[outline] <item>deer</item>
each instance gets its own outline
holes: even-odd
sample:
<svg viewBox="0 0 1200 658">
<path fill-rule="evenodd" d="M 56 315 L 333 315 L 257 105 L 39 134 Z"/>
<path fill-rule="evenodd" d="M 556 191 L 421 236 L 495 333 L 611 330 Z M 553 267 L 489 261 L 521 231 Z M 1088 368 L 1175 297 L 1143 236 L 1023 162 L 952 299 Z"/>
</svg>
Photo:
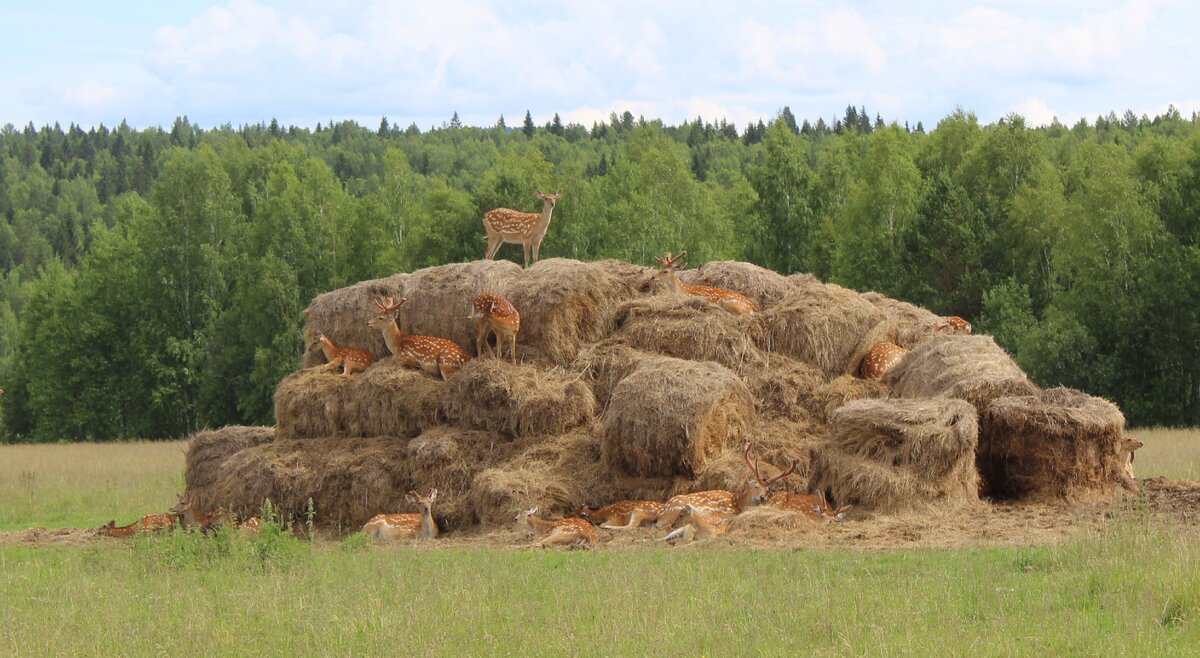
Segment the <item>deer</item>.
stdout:
<svg viewBox="0 0 1200 658">
<path fill-rule="evenodd" d="M 263 521 L 261 517 L 254 516 L 243 520 L 236 524 L 238 530 L 247 534 L 254 535 L 258 534 L 262 528 L 263 524 Z"/>
<path fill-rule="evenodd" d="M 364 372 L 375 360 L 373 353 L 363 349 L 338 347 L 334 344 L 330 338 L 322 333 L 318 333 L 313 342 L 309 345 L 309 349 L 319 346 L 327 359 L 328 363 L 323 366 L 315 366 L 337 370 L 340 366 L 343 376 L 348 377 L 355 372 Z"/>
<path fill-rule="evenodd" d="M 665 282 L 668 288 L 675 292 L 691 296 L 701 297 L 731 313 L 738 315 L 754 313 L 759 310 L 756 304 L 748 297 L 738 292 L 716 287 L 686 284 L 679 280 L 676 272 L 683 270 L 686 266 L 686 261 L 679 262 L 688 255 L 686 250 L 673 257 L 669 251 L 664 258 L 654 257 L 662 268 L 652 278 L 657 281 Z"/>
<path fill-rule="evenodd" d="M 483 292 L 475 297 L 473 303 L 473 317 L 476 327 L 476 346 L 477 356 L 482 356 L 484 347 L 487 343 L 488 333 L 496 333 L 496 346 L 494 354 L 501 359 L 505 340 L 509 341 L 512 363 L 516 365 L 516 339 L 520 326 L 520 315 L 516 308 L 504 297 L 493 292 Z"/>
<path fill-rule="evenodd" d="M 138 521 L 125 526 L 115 526 L 115 520 L 111 520 L 95 530 L 99 535 L 111 537 L 128 537 L 139 533 L 160 531 L 173 529 L 175 525 L 175 518 L 172 514 L 157 513 L 144 516 Z"/>
<path fill-rule="evenodd" d="M 1135 451 L 1144 446 L 1143 442 L 1130 436 L 1122 437 L 1120 444 L 1120 453 L 1119 461 L 1122 466 L 1124 475 L 1131 481 L 1136 481 L 1133 466 Z"/>
<path fill-rule="evenodd" d="M 864 379 L 877 379 L 881 378 L 896 366 L 909 351 L 891 342 L 883 342 L 873 347 L 862 360 L 859 367 L 859 376 Z"/>
<path fill-rule="evenodd" d="M 485 258 L 491 261 L 503 243 L 522 243 L 524 251 L 524 267 L 529 267 L 530 250 L 532 246 L 534 264 L 538 261 L 540 245 L 546 234 L 556 202 L 561 198 L 564 190 L 560 189 L 553 194 L 547 194 L 536 190 L 536 197 L 544 203 L 541 213 L 527 213 L 505 208 L 499 208 L 486 212 L 483 217 L 483 223 L 488 241 Z"/>
<path fill-rule="evenodd" d="M 646 522 L 655 522 L 667 504 L 661 501 L 639 500 L 624 500 L 600 508 L 590 507 L 581 507 L 572 512 L 572 516 L 577 516 L 603 528 L 627 530 L 636 529 Z"/>
<path fill-rule="evenodd" d="M 515 520 L 517 527 L 527 527 L 532 529 L 541 536 L 540 540 L 534 542 L 531 546 L 543 548 L 556 545 L 567 545 L 571 547 L 592 548 L 600 539 L 594 526 L 590 522 L 578 517 L 569 517 L 557 520 L 545 520 L 536 516 L 539 508 L 535 507 L 517 513 Z"/>
<path fill-rule="evenodd" d="M 432 515 L 432 505 L 437 496 L 437 488 L 430 490 L 428 496 L 422 496 L 414 490 L 406 494 L 406 501 L 421 508 L 421 513 L 379 514 L 369 520 L 363 527 L 363 532 L 377 541 L 381 540 L 394 541 L 419 538 L 426 539 L 435 539 L 440 531 Z"/>
<path fill-rule="evenodd" d="M 380 330 L 390 351 L 401 364 L 407 367 L 415 367 L 435 377 L 440 375 L 443 380 L 447 379 L 461 368 L 471 358 L 458 344 L 445 338 L 408 334 L 402 333 L 397 320 L 397 310 L 408 300 L 402 297 L 398 303 L 394 298 L 390 297 L 385 300 L 378 299 L 374 300 L 381 313 L 367 322 L 367 326 Z"/>
<path fill-rule="evenodd" d="M 181 526 L 185 530 L 196 526 L 204 533 L 214 530 L 227 524 L 231 521 L 231 516 L 223 507 L 219 507 L 216 511 L 210 514 L 206 514 L 198 510 L 188 494 L 178 495 L 178 503 L 169 510 L 171 514 L 178 518 Z"/>
<path fill-rule="evenodd" d="M 801 513 L 815 521 L 822 521 L 829 523 L 842 521 L 848 512 L 852 509 L 852 505 L 846 505 L 835 508 L 829 503 L 823 492 L 820 491 L 816 494 L 796 494 L 785 492 L 773 492 L 768 500 L 768 504 L 783 510 Z"/>
<path fill-rule="evenodd" d="M 943 316 L 934 326 L 934 331 L 938 333 L 943 333 L 953 335 L 969 335 L 972 331 L 972 325 L 960 316 Z"/>
<path fill-rule="evenodd" d="M 658 529 L 672 528 L 685 507 L 690 506 L 692 515 L 702 517 L 711 522 L 722 522 L 732 518 L 748 507 L 762 504 L 769 494 L 771 485 L 793 472 L 799 463 L 795 460 L 787 470 L 769 479 L 764 479 L 759 475 L 757 466 L 749 461 L 750 441 L 743 439 L 742 456 L 751 472 L 742 488 L 736 493 L 725 490 L 712 490 L 674 496 L 667 501 L 655 524 Z"/>
<path fill-rule="evenodd" d="M 686 504 L 681 510 L 678 521 L 682 521 L 682 525 L 668 533 L 662 540 L 672 543 L 682 539 L 681 543 L 689 543 L 697 539 L 707 539 L 723 533 L 727 530 L 727 525 L 722 521 L 715 522 L 711 521 L 701 514 L 698 514 L 696 508 Z"/>
</svg>

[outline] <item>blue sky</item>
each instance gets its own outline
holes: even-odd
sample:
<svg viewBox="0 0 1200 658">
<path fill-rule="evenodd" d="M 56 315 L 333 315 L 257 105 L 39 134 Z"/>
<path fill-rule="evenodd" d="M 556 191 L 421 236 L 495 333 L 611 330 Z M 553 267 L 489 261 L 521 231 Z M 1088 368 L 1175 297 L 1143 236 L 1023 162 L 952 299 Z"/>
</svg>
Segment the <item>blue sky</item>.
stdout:
<svg viewBox="0 0 1200 658">
<path fill-rule="evenodd" d="M 220 2 L 161 0 L 150 2 L 45 2 L 0 12 L 0 124 L 51 124 L 167 126 L 181 114 L 203 127 L 270 121 L 306 126 L 350 118 L 374 127 L 383 115 L 404 126 L 414 122 L 423 129 L 444 123 L 455 111 L 467 125 L 492 125 L 500 115 L 517 126 L 528 109 L 539 124 L 557 114 L 585 125 L 626 110 L 673 124 L 696 117 L 732 120 L 737 126 L 774 116 L 785 104 L 801 119 L 840 116 L 848 103 L 901 122 L 933 124 L 959 106 L 990 122 L 1015 111 L 1037 125 L 1057 117 L 1066 123 L 1108 112 L 1161 113 L 1172 103 L 1187 116 L 1200 109 L 1200 4 L 1188 0 L 931 2 L 605 1 L 558 2 L 457 0 L 394 2 L 232 0 Z"/>
</svg>

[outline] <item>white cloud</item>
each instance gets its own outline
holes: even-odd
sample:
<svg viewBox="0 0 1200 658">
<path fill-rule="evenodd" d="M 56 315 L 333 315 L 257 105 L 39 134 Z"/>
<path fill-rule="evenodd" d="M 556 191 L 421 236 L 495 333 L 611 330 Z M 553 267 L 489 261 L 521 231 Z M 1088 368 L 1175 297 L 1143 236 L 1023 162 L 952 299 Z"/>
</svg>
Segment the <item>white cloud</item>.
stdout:
<svg viewBox="0 0 1200 658">
<path fill-rule="evenodd" d="M 65 100 L 68 104 L 83 108 L 100 108 L 110 104 L 117 96 L 117 91 L 114 87 L 97 82 L 92 79 L 79 85 L 67 88 L 63 94 Z"/>
</svg>

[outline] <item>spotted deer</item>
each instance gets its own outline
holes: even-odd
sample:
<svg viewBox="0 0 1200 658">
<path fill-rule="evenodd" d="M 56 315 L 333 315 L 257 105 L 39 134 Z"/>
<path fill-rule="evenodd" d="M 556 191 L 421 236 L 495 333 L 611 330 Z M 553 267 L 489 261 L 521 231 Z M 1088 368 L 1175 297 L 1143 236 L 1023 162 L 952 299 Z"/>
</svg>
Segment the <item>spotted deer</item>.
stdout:
<svg viewBox="0 0 1200 658">
<path fill-rule="evenodd" d="M 1122 437 L 1120 444 L 1120 453 L 1119 462 L 1122 467 L 1124 476 L 1131 481 L 1135 481 L 1136 479 L 1133 466 L 1135 451 L 1144 446 L 1143 442 L 1130 436 Z"/>
<path fill-rule="evenodd" d="M 370 519 L 363 527 L 363 532 L 376 540 L 394 541 L 419 538 L 435 539 L 439 533 L 438 527 L 432 516 L 432 505 L 437 496 L 437 489 L 431 489 L 428 496 L 422 496 L 415 491 L 410 491 L 406 497 L 406 501 L 421 508 L 421 513 L 381 514 Z"/>
<path fill-rule="evenodd" d="M 894 368 L 909 351 L 891 342 L 884 342 L 873 347 L 861 361 L 859 369 L 860 377 L 864 379 L 876 379 L 881 378 L 888 372 Z"/>
<path fill-rule="evenodd" d="M 368 351 L 363 349 L 338 347 L 324 333 L 318 333 L 308 348 L 320 347 L 326 358 L 328 363 L 323 366 L 316 366 L 337 370 L 340 366 L 343 376 L 349 377 L 355 372 L 364 372 L 374 361 L 374 355 Z"/>
<path fill-rule="evenodd" d="M 237 524 L 237 529 L 242 532 L 252 535 L 258 534 L 261 530 L 263 525 L 263 520 L 259 517 L 255 516 L 244 519 Z"/>
<path fill-rule="evenodd" d="M 139 533 L 150 532 L 156 532 L 173 529 L 175 525 L 175 518 L 172 514 L 158 513 L 144 516 L 138 521 L 125 526 L 115 526 L 115 520 L 111 520 L 97 529 L 97 533 L 102 536 L 117 537 L 128 537 Z"/>
<path fill-rule="evenodd" d="M 627 500 L 614 503 L 600 508 L 582 507 L 575 510 L 572 514 L 607 529 L 636 529 L 644 523 L 656 521 L 659 515 L 666 507 L 666 503 L 660 501 L 640 500 Z"/>
<path fill-rule="evenodd" d="M 198 510 L 188 494 L 178 496 L 178 503 L 169 510 L 172 515 L 179 519 L 180 525 L 183 529 L 197 528 L 206 533 L 230 523 L 231 517 L 223 507 L 218 507 L 218 509 L 210 514 L 206 514 Z"/>
<path fill-rule="evenodd" d="M 441 376 L 443 380 L 457 372 L 470 358 L 456 342 L 444 338 L 407 334 L 401 331 L 397 318 L 397 311 L 407 300 L 402 297 L 398 303 L 392 297 L 385 300 L 374 300 L 380 311 L 379 315 L 367 322 L 368 326 L 380 330 L 390 351 L 401 364 L 407 367 L 415 367 L 433 376 Z"/>
<path fill-rule="evenodd" d="M 531 545 L 543 548 L 549 546 L 562 545 L 591 548 L 599 541 L 599 536 L 593 525 L 589 521 L 576 517 L 569 517 L 557 520 L 547 520 L 537 517 L 538 508 L 534 507 L 517 514 L 515 520 L 517 527 L 527 527 L 532 529 L 542 538 Z"/>
<path fill-rule="evenodd" d="M 488 344 L 487 340 L 489 332 L 494 332 L 496 336 L 495 356 L 502 359 L 503 345 L 506 340 L 509 344 L 512 363 L 516 365 L 516 339 L 520 326 L 520 315 L 516 308 L 505 297 L 492 292 L 485 292 L 476 296 L 473 302 L 473 317 L 476 327 L 476 344 L 477 356 L 482 356 L 484 345 Z"/>
<path fill-rule="evenodd" d="M 746 296 L 740 293 L 722 288 L 699 285 L 689 285 L 680 281 L 676 273 L 686 268 L 686 262 L 679 262 L 687 257 L 687 252 L 683 251 L 678 255 L 673 257 L 669 251 L 664 258 L 654 258 L 661 266 L 660 271 L 654 275 L 653 280 L 665 282 L 669 289 L 682 294 L 704 298 L 710 302 L 734 314 L 738 315 L 758 312 L 758 306 Z"/>
<path fill-rule="evenodd" d="M 743 458 L 751 472 L 742 488 L 736 493 L 725 490 L 712 490 L 674 496 L 667 501 L 655 524 L 658 529 L 672 528 L 685 507 L 690 506 L 692 515 L 702 517 L 713 523 L 725 521 L 734 517 L 746 508 L 762 504 L 769 494 L 771 485 L 793 472 L 799 462 L 793 462 L 789 469 L 769 479 L 763 479 L 758 472 L 757 466 L 749 461 L 750 442 L 744 439 L 742 447 Z"/>
<path fill-rule="evenodd" d="M 972 333 L 972 325 L 960 316 L 943 316 L 934 326 L 934 332 L 956 335 L 967 335 Z"/>
<path fill-rule="evenodd" d="M 713 521 L 701 514 L 697 513 L 696 508 L 686 504 L 682 509 L 677 522 L 679 526 L 661 539 L 671 543 L 689 543 L 697 539 L 707 539 L 723 533 L 727 530 L 727 524 L 723 521 Z"/>
<path fill-rule="evenodd" d="M 522 243 L 524 251 L 524 266 L 528 267 L 530 263 L 530 250 L 532 246 L 534 264 L 538 261 L 540 245 L 546 234 L 556 202 L 561 198 L 563 192 L 561 188 L 553 194 L 546 194 L 540 191 L 536 191 L 536 197 L 544 202 L 541 213 L 528 213 L 505 208 L 494 209 L 484 214 L 483 223 L 488 241 L 485 258 L 491 261 L 503 243 Z"/>
<path fill-rule="evenodd" d="M 768 504 L 783 510 L 802 513 L 814 521 L 835 522 L 843 520 L 848 512 L 852 509 L 852 505 L 846 505 L 835 508 L 829 503 L 822 491 L 815 494 L 796 494 L 785 492 L 773 492 L 768 500 Z"/>
</svg>

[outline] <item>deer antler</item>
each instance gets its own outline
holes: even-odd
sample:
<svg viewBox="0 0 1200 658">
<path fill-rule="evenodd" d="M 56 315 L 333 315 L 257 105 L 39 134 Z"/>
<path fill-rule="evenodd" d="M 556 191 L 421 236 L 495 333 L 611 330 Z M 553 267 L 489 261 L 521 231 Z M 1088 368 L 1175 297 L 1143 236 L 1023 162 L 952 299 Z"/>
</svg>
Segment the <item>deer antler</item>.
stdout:
<svg viewBox="0 0 1200 658">
<path fill-rule="evenodd" d="M 776 476 L 766 481 L 763 485 L 768 488 L 774 483 L 782 479 L 796 470 L 798 466 L 799 460 L 794 458 L 789 468 Z"/>
<path fill-rule="evenodd" d="M 751 444 L 749 440 L 743 437 L 742 451 L 744 460 L 747 466 L 756 479 L 761 483 L 762 482 L 762 478 L 759 472 L 757 460 L 752 464 L 749 458 L 749 454 L 751 449 Z"/>
<path fill-rule="evenodd" d="M 396 302 L 394 297 L 390 297 L 385 301 L 378 299 L 373 301 L 383 314 L 384 313 L 394 312 L 408 300 L 404 297 L 398 302 Z"/>
<path fill-rule="evenodd" d="M 663 258 L 655 257 L 655 260 L 661 265 L 663 269 L 682 269 L 686 264 L 675 264 L 681 259 L 685 259 L 688 251 L 684 250 L 679 255 L 672 257 L 671 252 L 667 252 L 665 259 Z"/>
</svg>

